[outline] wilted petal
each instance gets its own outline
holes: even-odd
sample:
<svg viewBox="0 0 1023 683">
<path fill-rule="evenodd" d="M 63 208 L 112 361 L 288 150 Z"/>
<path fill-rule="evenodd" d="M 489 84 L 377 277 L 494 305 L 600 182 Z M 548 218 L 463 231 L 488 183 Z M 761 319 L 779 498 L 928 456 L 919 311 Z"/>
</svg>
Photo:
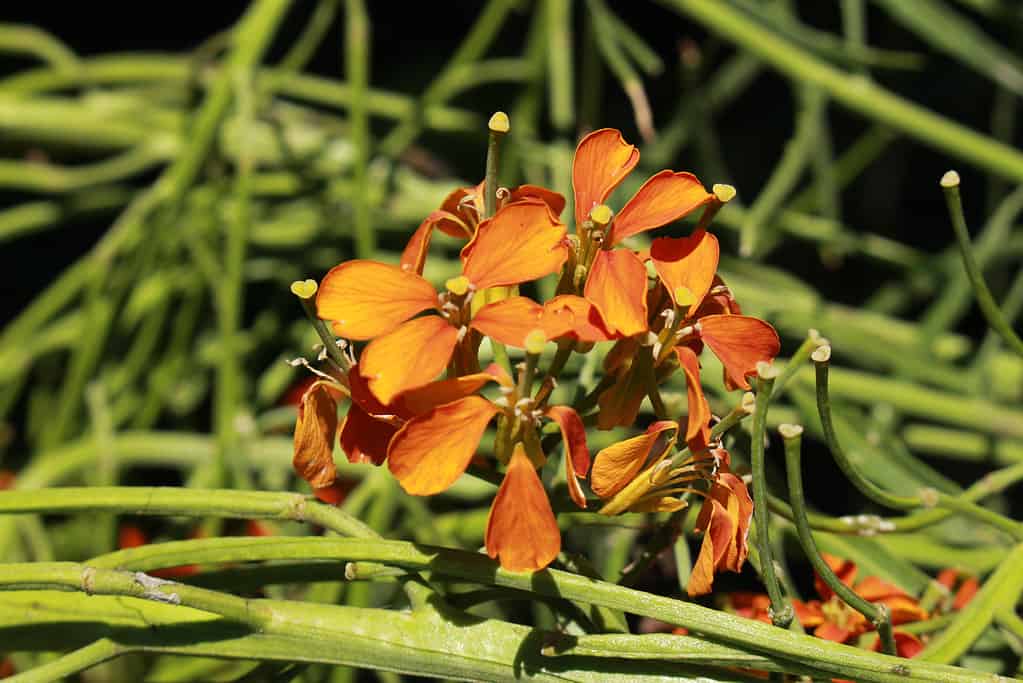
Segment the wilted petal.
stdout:
<svg viewBox="0 0 1023 683">
<path fill-rule="evenodd" d="M 334 397 L 323 382 L 317 382 L 307 390 L 299 407 L 294 436 L 294 447 L 293 466 L 297 473 L 314 488 L 324 487 L 332 484 L 336 477 L 336 470 L 333 458 L 333 446 L 337 428 L 337 408 Z"/>
<path fill-rule="evenodd" d="M 636 147 L 625 142 L 619 130 L 605 128 L 590 133 L 581 140 L 576 151 L 573 164 L 573 188 L 575 200 L 575 213 L 577 225 L 581 225 L 595 206 L 603 203 L 611 193 L 631 171 L 639 161 L 639 152 Z"/>
<path fill-rule="evenodd" d="M 421 275 L 434 229 L 440 226 L 459 222 L 460 220 L 457 216 L 443 211 L 434 211 L 422 222 L 408 242 L 400 258 L 400 266 L 403 270 Z M 464 233 L 460 236 L 467 237 L 468 235 Z"/>
<path fill-rule="evenodd" d="M 566 406 L 550 406 L 545 414 L 559 425 L 565 449 L 566 478 L 572 500 L 581 508 L 586 508 L 585 496 L 578 482 L 578 478 L 586 478 L 590 465 L 590 454 L 586 441 L 585 427 L 579 414 L 574 410 Z"/>
<path fill-rule="evenodd" d="M 662 226 L 680 218 L 712 200 L 714 195 L 706 192 L 699 180 L 691 173 L 664 170 L 649 178 L 620 211 L 614 220 L 612 228 L 606 239 L 612 246 L 629 236 Z"/>
<path fill-rule="evenodd" d="M 541 326 L 549 340 L 566 336 L 582 342 L 591 342 L 608 341 L 614 337 L 608 329 L 598 309 L 588 299 L 564 293 L 544 303 L 541 319 Z"/>
<path fill-rule="evenodd" d="M 712 416 L 709 405 L 703 393 L 699 373 L 699 362 L 694 352 L 686 346 L 676 346 L 674 350 L 686 380 L 688 411 L 686 437 L 686 442 L 690 449 L 695 453 L 705 450 L 708 446 L 711 431 L 709 423 Z"/>
<path fill-rule="evenodd" d="M 356 260 L 343 263 L 330 270 L 321 283 L 316 296 L 317 313 L 321 319 L 333 321 L 334 332 L 344 338 L 359 340 L 369 339 L 388 332 L 418 313 L 437 305 L 437 293 L 432 285 L 415 273 L 407 272 L 398 267 L 368 260 Z"/>
<path fill-rule="evenodd" d="M 545 187 L 527 184 L 523 184 L 512 190 L 507 203 L 511 203 L 528 199 L 538 199 L 546 204 L 551 210 L 556 217 L 560 216 L 564 209 L 566 201 L 564 196 Z"/>
<path fill-rule="evenodd" d="M 372 393 L 384 405 L 390 404 L 399 393 L 424 385 L 434 379 L 446 368 L 457 341 L 458 331 L 443 318 L 431 315 L 410 320 L 391 332 L 375 339 L 364 349 L 359 364 L 359 373 L 365 378 Z"/>
<path fill-rule="evenodd" d="M 658 451 L 652 455 L 655 460 L 674 444 L 675 435 L 665 433 L 672 429 L 676 433 L 679 425 L 672 421 L 658 421 L 649 426 L 645 433 L 614 444 L 600 451 L 594 458 L 590 481 L 592 490 L 603 499 L 609 498 L 626 486 L 642 468 L 656 446 Z"/>
<path fill-rule="evenodd" d="M 717 565 L 718 570 L 725 569 L 739 573 L 748 555 L 748 536 L 753 510 L 753 503 L 746 486 L 742 479 L 728 472 L 720 472 L 710 491 L 710 495 L 718 500 L 727 508 L 732 524 L 734 536 L 729 542 L 728 550 L 723 561 Z"/>
<path fill-rule="evenodd" d="M 496 286 L 511 285 L 534 280 L 558 271 L 568 257 L 568 247 L 565 241 L 566 227 L 556 219 L 546 204 L 538 200 L 524 200 L 501 208 L 494 217 L 481 223 L 472 241 L 462 250 L 463 274 L 477 290 Z"/>
<path fill-rule="evenodd" d="M 646 332 L 648 328 L 646 295 L 647 291 L 647 277 L 646 268 L 636 255 L 626 249 L 600 250 L 595 257 L 590 269 L 584 291 L 585 297 L 597 307 L 610 330 L 626 337 Z"/>
<path fill-rule="evenodd" d="M 376 418 L 368 414 L 357 404 L 353 402 L 341 426 L 339 438 L 339 444 L 350 462 L 355 463 L 370 462 L 375 465 L 380 465 L 386 459 L 389 442 L 398 429 L 389 422 Z"/>
<path fill-rule="evenodd" d="M 757 362 L 771 362 L 780 351 L 780 342 L 777 333 L 771 325 L 757 318 L 743 315 L 710 315 L 699 319 L 701 339 L 721 361 L 725 370 L 725 384 L 730 391 L 738 388 L 751 389 L 746 377 L 755 374 Z"/>
<path fill-rule="evenodd" d="M 465 470 L 477 449 L 480 440 L 489 422 L 499 410 L 493 403 L 481 397 L 472 396 L 437 407 L 407 422 L 392 439 L 388 454 L 388 467 L 405 491 L 414 495 L 432 495 L 446 490 Z"/>
<path fill-rule="evenodd" d="M 713 576 L 720 560 L 727 551 L 728 544 L 734 536 L 734 528 L 729 514 L 726 508 L 713 498 L 707 498 L 704 503 L 699 517 L 708 519 L 704 529 L 704 535 L 699 553 L 686 588 L 688 596 L 692 597 L 708 593 L 712 590 Z M 709 513 L 703 512 L 709 505 Z"/>
<path fill-rule="evenodd" d="M 719 259 L 719 244 L 715 236 L 702 229 L 687 237 L 655 239 L 651 244 L 650 256 L 656 271 L 676 305 L 680 305 L 677 296 L 681 288 L 685 288 L 691 295 L 692 301 L 683 313 L 684 317 L 691 317 L 708 293 L 713 283 Z"/>
<path fill-rule="evenodd" d="M 473 328 L 499 342 L 518 348 L 524 348 L 526 336 L 533 331 L 541 328 L 541 319 L 544 308 L 527 297 L 515 296 L 484 306 L 473 318 L 470 324 Z"/>
<path fill-rule="evenodd" d="M 560 551 L 561 541 L 560 532 L 544 487 L 521 443 L 517 443 L 503 481 L 495 497 L 488 517 L 485 538 L 485 546 L 489 557 L 498 559 L 503 569 L 517 572 L 536 571 L 544 568 L 554 560 Z"/>
</svg>

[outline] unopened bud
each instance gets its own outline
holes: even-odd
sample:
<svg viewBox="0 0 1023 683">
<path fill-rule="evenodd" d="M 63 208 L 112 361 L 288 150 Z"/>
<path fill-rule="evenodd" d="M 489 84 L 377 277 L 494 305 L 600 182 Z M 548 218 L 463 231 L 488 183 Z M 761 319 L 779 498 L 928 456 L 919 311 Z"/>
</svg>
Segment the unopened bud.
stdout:
<svg viewBox="0 0 1023 683">
<path fill-rule="evenodd" d="M 294 281 L 290 287 L 291 292 L 301 299 L 310 299 L 316 294 L 318 287 L 315 281 L 311 279 L 307 279 L 303 281 Z"/>
<path fill-rule="evenodd" d="M 502 135 L 508 133 L 510 129 L 510 121 L 508 115 L 502 111 L 498 111 L 493 114 L 488 123 L 489 130 L 493 133 Z"/>
</svg>

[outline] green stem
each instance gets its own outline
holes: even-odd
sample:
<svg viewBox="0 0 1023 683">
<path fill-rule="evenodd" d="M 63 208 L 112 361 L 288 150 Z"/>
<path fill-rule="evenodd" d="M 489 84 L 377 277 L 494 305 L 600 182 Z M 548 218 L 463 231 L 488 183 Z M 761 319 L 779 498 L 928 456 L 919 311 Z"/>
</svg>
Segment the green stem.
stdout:
<svg viewBox="0 0 1023 683">
<path fill-rule="evenodd" d="M 364 0 L 346 0 L 346 22 L 345 59 L 346 73 L 352 96 L 349 112 L 349 133 L 355 148 L 352 173 L 355 187 L 354 212 L 355 252 L 358 258 L 371 258 L 375 255 L 376 243 L 370 213 L 368 182 L 368 167 L 370 159 L 370 137 L 368 111 L 366 103 L 366 92 L 368 87 L 370 56 L 370 28 Z"/>
<path fill-rule="evenodd" d="M 965 221 L 959 187 L 959 175 L 951 170 L 941 179 L 941 185 L 944 192 L 954 231 L 967 275 L 973 288 L 974 295 L 981 310 L 991 327 L 1000 334 L 1007 345 L 1019 355 L 1023 357 L 1023 340 L 1016 334 L 1003 316 L 984 280 L 983 274 L 971 247 L 968 229 Z"/>
<path fill-rule="evenodd" d="M 46 663 L 14 676 L 4 679 L 9 683 L 47 683 L 54 681 L 61 680 L 101 663 L 115 658 L 124 652 L 124 648 L 112 640 L 104 638 Z"/>
<path fill-rule="evenodd" d="M 784 391 L 787 385 L 810 357 L 811 353 L 826 342 L 814 328 L 807 332 L 807 337 L 787 361 L 781 373 L 776 380 L 772 392 L 775 397 L 780 396 Z"/>
<path fill-rule="evenodd" d="M 542 11 L 545 11 L 546 19 L 548 80 L 548 95 L 551 121 L 557 132 L 563 135 L 571 131 L 575 119 L 574 106 L 575 90 L 574 86 L 572 17 L 571 4 L 566 0 L 544 0 Z"/>
<path fill-rule="evenodd" d="M 877 606 L 858 595 L 855 591 L 840 580 L 821 556 L 814 539 L 806 514 L 801 469 L 801 443 L 802 427 L 795 425 L 782 425 L 779 429 L 784 441 L 788 487 L 790 500 L 799 540 L 805 554 L 810 561 L 818 575 L 841 599 L 875 624 L 880 634 L 885 652 L 894 655 L 896 651 L 890 614 L 884 606 Z"/>
</svg>

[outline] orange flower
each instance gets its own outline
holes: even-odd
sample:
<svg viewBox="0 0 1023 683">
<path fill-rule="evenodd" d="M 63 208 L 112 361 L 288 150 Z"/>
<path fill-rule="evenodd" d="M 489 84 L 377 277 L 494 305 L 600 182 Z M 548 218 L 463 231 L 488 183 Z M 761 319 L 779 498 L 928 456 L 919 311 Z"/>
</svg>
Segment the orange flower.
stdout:
<svg viewBox="0 0 1023 683">
<path fill-rule="evenodd" d="M 950 568 L 941 570 L 935 580 L 950 591 L 956 591 L 949 607 L 953 610 L 959 610 L 965 607 L 973 598 L 979 589 L 980 585 L 976 576 Z"/>
<path fill-rule="evenodd" d="M 726 471 L 718 473 L 705 498 L 695 528 L 704 533 L 701 548 L 687 585 L 687 592 L 691 597 L 711 592 L 714 574 L 720 571 L 740 572 L 748 554 L 747 538 L 753 510 L 753 503 L 746 486 L 739 477 Z"/>
<path fill-rule="evenodd" d="M 624 336 L 637 335 L 647 330 L 646 271 L 641 260 L 630 250 L 612 249 L 627 237 L 665 225 L 714 200 L 692 173 L 664 170 L 649 178 L 617 214 L 603 232 L 584 233 L 582 227 L 596 207 L 602 206 L 612 192 L 639 162 L 639 151 L 625 141 L 618 130 L 601 128 L 582 138 L 577 148 L 573 165 L 573 187 L 575 195 L 575 219 L 584 245 L 600 246 L 592 255 L 585 287 L 585 296 L 596 305 L 612 330 Z M 601 213 L 611 220 L 606 209 Z"/>
<path fill-rule="evenodd" d="M 317 293 L 316 306 L 320 318 L 333 321 L 334 333 L 353 340 L 371 340 L 362 353 L 358 372 L 367 380 L 370 391 L 382 404 L 389 404 L 403 391 L 427 384 L 446 368 L 458 346 L 462 351 L 454 357 L 462 373 L 474 371 L 475 353 L 468 330 L 472 327 L 470 303 L 474 291 L 529 281 L 559 270 L 567 257 L 564 225 L 559 223 L 546 204 L 538 200 L 525 200 L 506 205 L 492 218 L 481 223 L 471 241 L 462 249 L 462 275 L 448 281 L 446 293 L 439 295 L 423 277 L 395 266 L 359 259 L 336 266 L 325 277 Z M 413 317 L 430 309 L 440 315 Z"/>
</svg>

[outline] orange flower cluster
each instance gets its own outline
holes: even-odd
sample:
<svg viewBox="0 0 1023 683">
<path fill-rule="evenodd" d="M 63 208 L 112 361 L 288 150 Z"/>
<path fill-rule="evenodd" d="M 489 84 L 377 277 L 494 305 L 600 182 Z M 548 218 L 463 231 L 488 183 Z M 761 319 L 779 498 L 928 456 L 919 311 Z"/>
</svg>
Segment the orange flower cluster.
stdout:
<svg viewBox="0 0 1023 683">
<path fill-rule="evenodd" d="M 689 593 L 707 593 L 715 570 L 742 568 L 753 504 L 743 482 L 728 470 L 728 455 L 711 436 L 712 415 L 700 384 L 698 358 L 705 344 L 723 363 L 728 388 L 745 388 L 758 363 L 771 361 L 780 349 L 777 334 L 766 322 L 744 315 L 717 272 L 719 246 L 708 228 L 713 215 L 735 192 L 722 185 L 709 193 L 691 173 L 663 171 L 652 176 L 616 214 L 604 203 L 639 160 L 639 151 L 612 128 L 590 133 L 578 144 L 573 169 L 575 234 L 559 219 L 567 203 L 562 195 L 542 187 L 497 188 L 494 215 L 485 215 L 485 184 L 455 190 L 415 231 L 396 266 L 370 260 L 352 260 L 336 266 L 318 283 L 296 283 L 296 294 L 315 301 L 315 312 L 343 341 L 345 363 L 334 363 L 303 393 L 295 433 L 295 468 L 327 501 L 338 479 L 332 456 L 336 441 L 351 462 L 385 463 L 407 493 L 426 496 L 445 491 L 479 458 L 480 442 L 496 422 L 492 453 L 504 475 L 490 511 L 485 538 L 486 551 L 510 571 L 534 571 L 551 564 L 561 549 L 560 531 L 538 470 L 546 460 L 540 432 L 547 422 L 556 425 L 565 448 L 564 473 L 570 498 L 580 509 L 588 506 L 583 480 L 603 502 L 600 513 L 677 510 L 687 505 L 681 494 L 691 492 L 705 499 L 697 526 L 705 535 Z M 660 414 L 644 433 L 601 450 L 591 462 L 582 412 L 596 407 L 593 420 L 600 429 L 635 425 L 643 399 L 680 369 L 685 377 L 689 409 L 683 418 Z M 605 376 L 592 399 L 572 406 L 550 403 L 557 376 L 569 354 L 589 352 L 603 343 Z M 436 231 L 464 240 L 460 272 L 438 289 L 421 275 Z M 699 209 L 704 211 L 696 229 L 689 236 L 655 238 L 648 249 L 637 253 L 624 243 L 630 237 L 675 221 Z M 497 364 L 481 368 L 479 351 L 486 340 L 525 351 L 517 378 Z M 559 277 L 556 296 L 542 302 L 517 294 L 517 288 L 553 274 Z M 547 343 L 557 343 L 558 353 L 535 392 L 532 375 Z M 339 421 L 338 406 L 346 404 L 348 412 Z M 351 342 L 361 343 L 357 359 Z"/>
</svg>

